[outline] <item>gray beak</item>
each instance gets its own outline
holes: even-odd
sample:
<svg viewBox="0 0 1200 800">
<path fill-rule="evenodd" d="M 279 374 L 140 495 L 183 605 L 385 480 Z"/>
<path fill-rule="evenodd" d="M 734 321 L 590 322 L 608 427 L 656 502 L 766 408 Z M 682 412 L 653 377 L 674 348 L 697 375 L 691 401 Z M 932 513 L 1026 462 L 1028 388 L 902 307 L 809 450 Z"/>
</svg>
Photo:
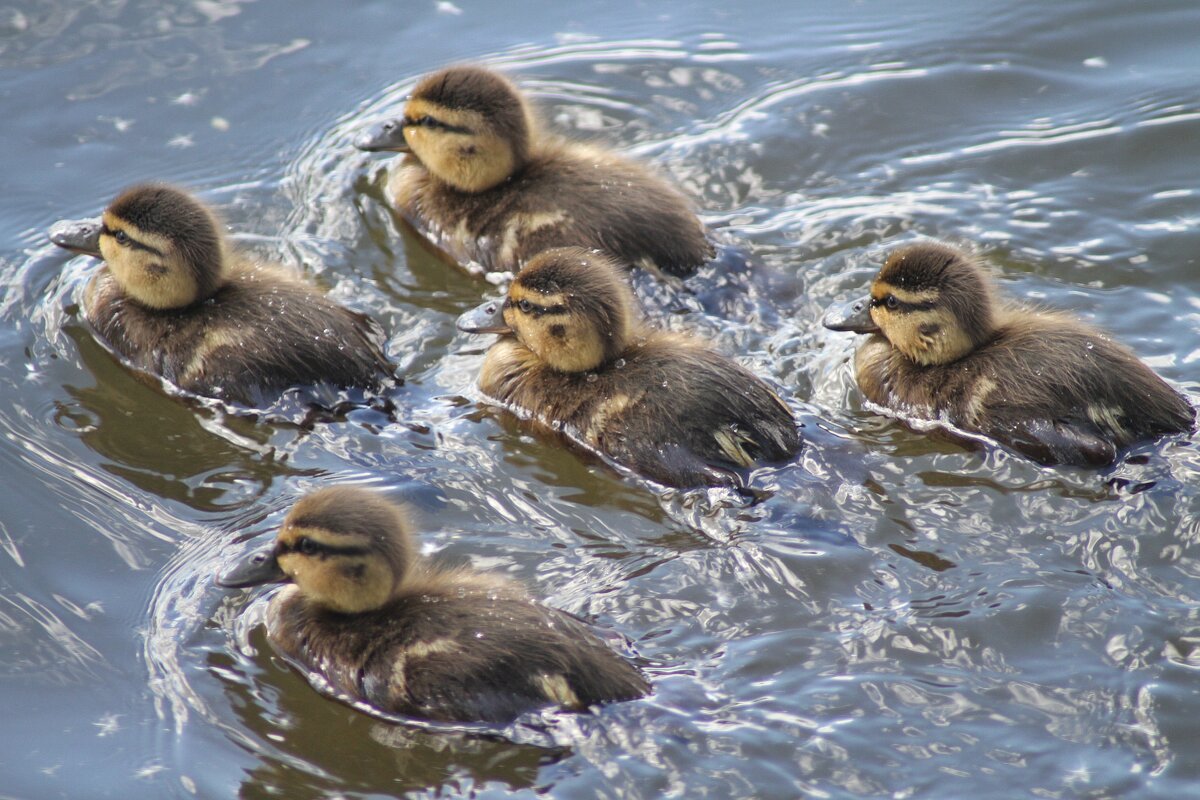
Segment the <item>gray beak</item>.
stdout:
<svg viewBox="0 0 1200 800">
<path fill-rule="evenodd" d="M 60 221 L 51 226 L 48 233 L 51 242 L 58 246 L 74 252 L 99 258 L 101 254 L 99 243 L 102 226 L 101 219 L 73 220 Z"/>
<path fill-rule="evenodd" d="M 834 306 L 828 310 L 822 320 L 822 324 L 827 328 L 836 331 L 845 331 L 863 334 L 874 333 L 879 333 L 880 329 L 872 319 L 870 314 L 871 304 L 871 297 L 867 296 L 856 300 Z"/>
<path fill-rule="evenodd" d="M 217 577 L 217 584 L 226 588 L 242 588 L 264 584 L 286 582 L 290 580 L 280 567 L 276 558 L 273 545 L 255 552 L 225 573 Z"/>
<path fill-rule="evenodd" d="M 458 319 L 456 325 L 459 330 L 470 333 L 510 333 L 511 329 L 503 318 L 504 300 L 492 300 L 484 303 L 474 309 L 463 314 Z"/>
<path fill-rule="evenodd" d="M 377 124 L 359 135 L 354 142 L 354 146 L 361 150 L 369 152 L 409 152 L 410 149 L 404 137 L 402 120 L 396 119 Z"/>
</svg>

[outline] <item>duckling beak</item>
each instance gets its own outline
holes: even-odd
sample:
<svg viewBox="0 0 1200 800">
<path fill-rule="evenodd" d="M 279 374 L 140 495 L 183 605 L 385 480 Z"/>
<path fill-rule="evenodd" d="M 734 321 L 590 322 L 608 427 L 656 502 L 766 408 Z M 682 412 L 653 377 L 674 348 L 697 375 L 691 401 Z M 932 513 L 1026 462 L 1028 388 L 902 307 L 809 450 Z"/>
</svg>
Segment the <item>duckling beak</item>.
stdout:
<svg viewBox="0 0 1200 800">
<path fill-rule="evenodd" d="M 371 127 L 355 139 L 354 146 L 361 150 L 369 152 L 410 152 L 410 148 L 404 138 L 403 125 L 402 120 L 390 120 Z"/>
<path fill-rule="evenodd" d="M 84 220 L 66 220 L 60 221 L 51 226 L 48 232 L 49 237 L 52 243 L 73 252 L 96 257 L 101 257 L 99 243 L 102 226 L 101 220 L 97 218 Z"/>
<path fill-rule="evenodd" d="M 463 314 L 459 317 L 456 324 L 458 329 L 465 332 L 482 334 L 491 333 L 503 334 L 513 332 L 505 321 L 503 316 L 504 304 L 503 300 L 492 300 L 484 303 L 474 309 Z"/>
<path fill-rule="evenodd" d="M 279 565 L 275 555 L 274 545 L 255 552 L 228 571 L 217 578 L 217 584 L 226 588 L 242 588 L 264 584 L 286 582 L 290 580 Z"/>
<path fill-rule="evenodd" d="M 871 318 L 871 297 L 867 296 L 856 300 L 834 306 L 828 310 L 822 320 L 822 324 L 827 328 L 836 331 L 854 332 L 859 334 L 879 333 L 880 329 Z"/>
</svg>

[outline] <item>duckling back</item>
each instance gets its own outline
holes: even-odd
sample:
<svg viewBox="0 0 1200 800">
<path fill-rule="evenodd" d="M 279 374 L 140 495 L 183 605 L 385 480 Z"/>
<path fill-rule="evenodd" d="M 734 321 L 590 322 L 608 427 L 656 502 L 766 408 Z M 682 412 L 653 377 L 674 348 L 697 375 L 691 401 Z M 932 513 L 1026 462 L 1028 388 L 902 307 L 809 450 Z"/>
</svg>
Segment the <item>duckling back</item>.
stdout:
<svg viewBox="0 0 1200 800">
<path fill-rule="evenodd" d="M 586 625 L 571 616 L 530 600 L 517 585 L 467 572 L 420 575 L 388 605 L 376 611 L 348 616 L 312 605 L 292 586 L 272 600 L 268 621 L 272 641 L 296 663 L 319 668 L 337 691 L 387 712 L 440 721 L 481 721 L 505 723 L 526 712 L 553 705 L 580 711 L 597 704 L 643 697 L 651 687 L 637 670 L 598 639 Z"/>
<path fill-rule="evenodd" d="M 478 265 L 484 271 L 515 271 L 537 253 L 550 248 L 576 245 L 605 251 L 626 267 L 635 266 L 686 277 L 715 256 L 715 250 L 686 196 L 646 168 L 593 147 L 554 141 L 542 143 L 523 170 L 508 181 L 480 194 L 465 194 L 438 182 L 414 159 L 398 169 L 390 184 L 400 210 L 417 229 L 423 232 L 459 263 Z"/>
<path fill-rule="evenodd" d="M 344 388 L 380 389 L 392 369 L 378 345 L 379 333 L 370 318 L 339 306 L 303 282 L 271 267 L 236 263 L 225 283 L 206 301 L 178 309 L 149 309 L 125 295 L 106 268 L 90 282 L 84 303 L 86 318 L 105 342 L 134 368 L 160 376 L 187 392 L 249 405 L 268 403 L 289 387 L 325 383 Z"/>
</svg>

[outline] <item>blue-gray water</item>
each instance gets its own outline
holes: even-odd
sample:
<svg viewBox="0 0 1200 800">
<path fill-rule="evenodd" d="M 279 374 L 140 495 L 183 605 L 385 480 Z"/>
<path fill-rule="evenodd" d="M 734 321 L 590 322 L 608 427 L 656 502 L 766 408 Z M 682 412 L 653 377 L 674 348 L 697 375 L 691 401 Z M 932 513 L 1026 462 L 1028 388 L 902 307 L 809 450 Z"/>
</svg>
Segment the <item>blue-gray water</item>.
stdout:
<svg viewBox="0 0 1200 800">
<path fill-rule="evenodd" d="M 972 450 L 864 412 L 849 375 L 853 338 L 818 328 L 824 307 L 863 290 L 887 248 L 923 235 L 977 244 L 1002 271 L 1008 292 L 1073 311 L 1110 330 L 1195 401 L 1200 401 L 1200 7 L 1184 2 L 753 3 L 500 3 L 66 2 L 23 0 L 0 8 L 0 144 L 5 152 L 0 214 L 0 798 L 443 796 L 665 797 L 1178 798 L 1200 793 L 1200 455 L 1187 437 L 1145 446 L 1108 472 L 1042 468 L 998 450 Z M 456 333 L 453 320 L 494 288 L 444 267 L 400 233 L 380 201 L 385 160 L 348 146 L 360 127 L 398 109 L 415 78 L 435 67 L 478 59 L 517 75 L 557 130 L 604 141 L 656 164 L 681 184 L 725 240 L 741 243 L 756 263 L 755 282 L 727 295 L 729 316 L 671 315 L 669 325 L 700 333 L 780 386 L 804 420 L 810 445 L 796 464 L 758 476 L 769 497 L 753 508 L 714 507 L 705 496 L 662 497 L 479 406 L 472 382 L 487 340 Z M 656 682 L 654 697 L 491 736 L 389 724 L 322 696 L 273 656 L 251 620 L 262 604 L 213 586 L 214 573 L 271 533 L 298 494 L 334 480 L 371 484 L 418 505 L 427 550 L 521 578 L 552 602 L 629 637 Z M 295 266 L 390 330 L 389 349 L 408 377 L 396 426 L 364 413 L 310 430 L 237 418 L 171 397 L 131 376 L 91 339 L 77 312 L 78 292 L 95 264 L 54 250 L 43 233 L 55 219 L 96 214 L 121 187 L 141 179 L 168 179 L 198 190 L 257 253 Z M 645 301 L 667 305 L 687 294 L 640 277 Z"/>
</svg>

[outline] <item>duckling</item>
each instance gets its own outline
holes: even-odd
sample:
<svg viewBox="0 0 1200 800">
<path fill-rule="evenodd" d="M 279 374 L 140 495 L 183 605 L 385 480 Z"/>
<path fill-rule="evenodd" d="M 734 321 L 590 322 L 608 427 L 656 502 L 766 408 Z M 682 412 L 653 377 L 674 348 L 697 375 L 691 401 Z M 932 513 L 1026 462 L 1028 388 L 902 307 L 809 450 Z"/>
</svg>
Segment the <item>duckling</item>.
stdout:
<svg viewBox="0 0 1200 800">
<path fill-rule="evenodd" d="M 643 697 L 651 688 L 641 673 L 608 647 L 577 618 L 532 600 L 522 586 L 505 578 L 464 568 L 445 568 L 426 562 L 417 552 L 405 510 L 372 491 L 347 486 L 317 490 L 303 497 L 288 513 L 272 549 L 257 552 L 217 580 L 222 587 L 237 588 L 280 582 L 292 583 L 270 599 L 266 622 L 268 639 L 291 660 L 321 675 L 338 693 L 386 712 L 439 721 L 507 722 L 525 712 L 552 705 L 579 711 L 600 703 Z"/>
<path fill-rule="evenodd" d="M 292 386 L 325 382 L 344 388 L 378 389 L 392 371 L 377 342 L 378 330 L 369 318 L 332 303 L 311 286 L 275 267 L 253 264 L 232 253 L 211 210 L 182 189 L 162 184 L 139 184 L 124 190 L 106 209 L 101 220 L 56 223 L 50 230 L 50 241 L 66 249 L 103 259 L 106 265 L 90 280 L 84 298 L 85 316 L 102 339 L 134 368 L 166 379 L 187 392 L 250 405 L 266 400 Z"/>
<path fill-rule="evenodd" d="M 401 118 L 378 125 L 354 142 L 362 150 L 407 153 L 390 177 L 388 190 L 402 215 L 456 261 L 485 272 L 517 271 L 524 262 L 545 248 L 574 245 L 605 250 L 624 266 L 638 266 L 677 276 L 687 276 L 716 255 L 686 196 L 645 167 L 594 145 L 571 142 L 543 132 L 528 101 L 508 79 L 486 68 L 456 65 L 427 76 L 417 84 Z"/>
<path fill-rule="evenodd" d="M 459 318 L 458 327 L 466 332 L 503 334 L 487 353 L 478 384 L 484 393 L 497 402 L 568 434 L 576 441 L 660 483 L 673 487 L 722 486 L 742 488 L 742 476 L 735 470 L 792 457 L 802 446 L 797 424 L 785 402 L 754 374 L 689 337 L 650 329 L 636 317 L 634 297 L 615 260 L 601 253 L 573 247 L 548 250 L 535 256 L 515 277 L 504 301 L 491 301 Z"/>
<path fill-rule="evenodd" d="M 962 429 L 982 433 L 1041 463 L 1099 467 L 1113 463 L 1120 448 L 1157 435 L 1191 430 L 1195 416 L 1192 406 L 1122 345 L 1067 314 L 1035 309 L 999 298 L 990 275 L 977 259 L 945 244 L 929 242 L 904 247 L 890 254 L 873 283 L 867 297 L 830 310 L 822 322 L 830 329 L 871 335 L 855 354 L 857 383 L 869 401 L 914 418 L 949 422 Z"/>
</svg>

